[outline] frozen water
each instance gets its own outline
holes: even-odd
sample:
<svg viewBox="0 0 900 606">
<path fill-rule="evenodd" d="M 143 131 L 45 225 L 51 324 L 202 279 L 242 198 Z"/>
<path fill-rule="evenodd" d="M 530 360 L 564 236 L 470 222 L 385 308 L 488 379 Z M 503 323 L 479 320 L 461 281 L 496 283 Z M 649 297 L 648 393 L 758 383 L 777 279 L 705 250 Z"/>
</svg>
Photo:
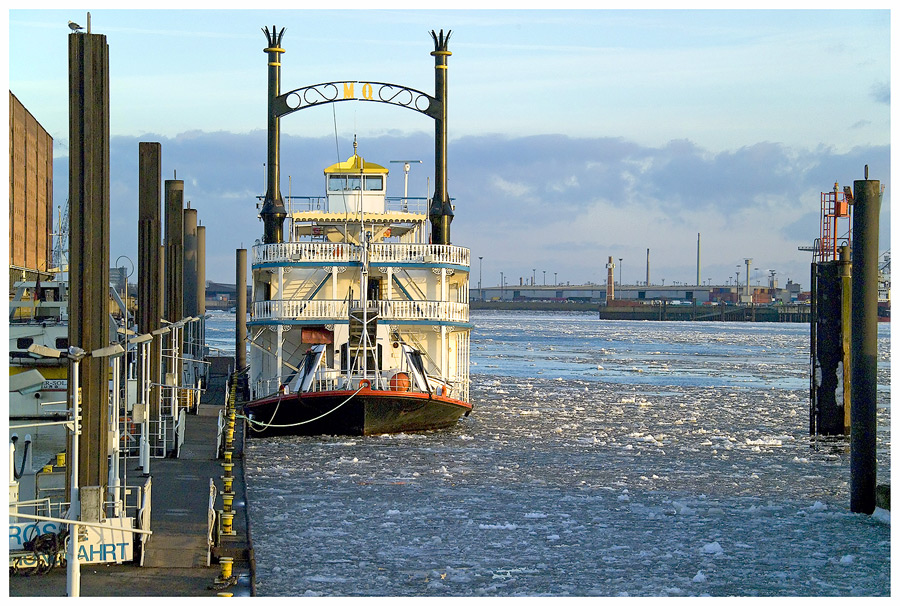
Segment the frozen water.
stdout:
<svg viewBox="0 0 900 606">
<path fill-rule="evenodd" d="M 849 444 L 844 438 L 810 440 L 808 433 L 808 324 L 602 322 L 592 314 L 473 312 L 473 414 L 448 431 L 370 437 L 281 437 L 247 442 L 246 471 L 260 596 L 890 596 L 890 525 L 887 511 L 871 516 L 849 513 Z M 878 479 L 890 481 L 890 327 L 879 327 Z"/>
</svg>

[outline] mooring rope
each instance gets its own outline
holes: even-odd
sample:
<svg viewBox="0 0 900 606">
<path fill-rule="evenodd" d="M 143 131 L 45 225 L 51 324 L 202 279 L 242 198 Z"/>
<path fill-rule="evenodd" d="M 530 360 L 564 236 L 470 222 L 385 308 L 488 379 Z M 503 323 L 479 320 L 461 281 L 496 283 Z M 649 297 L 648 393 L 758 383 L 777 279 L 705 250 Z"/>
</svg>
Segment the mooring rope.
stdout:
<svg viewBox="0 0 900 606">
<path fill-rule="evenodd" d="M 295 427 L 311 423 L 331 414 L 336 411 L 347 403 L 363 389 L 365 385 L 361 385 L 358 389 L 345 400 L 334 408 L 314 418 L 308 420 L 290 424 L 274 424 L 271 422 L 276 416 L 283 398 L 279 397 L 278 402 L 268 423 L 257 421 L 242 415 L 237 415 L 241 418 L 247 420 L 251 430 L 260 433 L 270 428 L 286 428 Z M 261 429 L 254 428 L 254 425 L 259 425 Z"/>
</svg>

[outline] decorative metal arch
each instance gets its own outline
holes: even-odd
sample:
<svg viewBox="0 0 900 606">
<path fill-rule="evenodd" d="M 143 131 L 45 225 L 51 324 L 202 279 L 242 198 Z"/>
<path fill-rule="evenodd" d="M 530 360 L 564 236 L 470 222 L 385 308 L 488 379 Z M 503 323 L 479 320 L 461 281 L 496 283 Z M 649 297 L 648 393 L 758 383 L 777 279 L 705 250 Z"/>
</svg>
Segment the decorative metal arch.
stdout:
<svg viewBox="0 0 900 606">
<path fill-rule="evenodd" d="M 440 118 L 441 102 L 434 97 L 416 89 L 396 84 L 366 81 L 337 81 L 316 84 L 291 90 L 275 98 L 274 110 L 275 116 L 279 118 L 299 110 L 324 104 L 345 101 L 364 101 L 385 103 L 413 110 L 435 119 Z"/>
</svg>

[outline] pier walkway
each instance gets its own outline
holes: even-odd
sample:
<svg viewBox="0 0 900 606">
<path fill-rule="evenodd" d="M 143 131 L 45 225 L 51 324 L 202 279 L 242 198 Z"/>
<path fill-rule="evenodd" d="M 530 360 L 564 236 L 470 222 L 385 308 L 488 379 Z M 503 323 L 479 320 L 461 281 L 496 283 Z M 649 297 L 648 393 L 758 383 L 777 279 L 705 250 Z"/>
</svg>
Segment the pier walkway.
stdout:
<svg viewBox="0 0 900 606">
<path fill-rule="evenodd" d="M 143 565 L 81 565 L 81 597 L 216 596 L 225 592 L 236 597 L 253 595 L 253 553 L 249 538 L 243 458 L 243 426 L 237 425 L 233 452 L 234 536 L 223 536 L 211 551 L 211 564 L 207 567 L 207 537 L 210 485 L 211 478 L 218 492 L 222 492 L 223 461 L 216 458 L 217 417 L 224 400 L 218 397 L 218 404 L 201 404 L 197 415 L 187 415 L 185 437 L 179 458 L 152 459 L 150 468 L 152 481 L 151 524 L 152 535 L 146 546 Z M 9 593 L 10 597 L 57 597 L 66 595 L 66 570 L 64 566 L 42 576 L 9 576 Z M 238 582 L 228 588 L 215 582 L 222 571 L 217 559 L 225 556 L 234 558 L 232 573 Z M 221 511 L 223 498 L 218 493 L 215 508 Z"/>
</svg>

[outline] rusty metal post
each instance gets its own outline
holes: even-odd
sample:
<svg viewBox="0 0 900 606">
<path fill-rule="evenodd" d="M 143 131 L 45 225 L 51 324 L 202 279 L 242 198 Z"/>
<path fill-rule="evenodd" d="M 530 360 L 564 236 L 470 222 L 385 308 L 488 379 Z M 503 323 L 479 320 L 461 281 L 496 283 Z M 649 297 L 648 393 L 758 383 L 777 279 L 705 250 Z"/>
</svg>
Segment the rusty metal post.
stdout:
<svg viewBox="0 0 900 606">
<path fill-rule="evenodd" d="M 161 145 L 157 142 L 139 142 L 139 175 L 138 308 L 139 314 L 138 321 L 139 331 L 148 334 L 160 328 L 160 321 L 163 311 L 163 290 L 160 286 L 162 278 L 161 235 Z M 161 340 L 157 338 L 150 341 L 150 392 L 149 411 L 153 419 L 159 415 L 160 391 L 158 386 Z M 143 385 L 144 377 L 140 376 L 139 381 Z"/>
<path fill-rule="evenodd" d="M 449 29 L 445 37 L 442 29 L 439 34 L 431 31 L 435 49 L 431 54 L 435 59 L 435 98 L 440 105 L 439 112 L 435 119 L 435 189 L 429 212 L 429 217 L 432 223 L 432 243 L 450 245 L 450 227 L 454 214 L 447 189 L 447 117 L 448 89 L 447 84 L 448 58 L 452 53 L 447 49 L 451 32 Z"/>
<path fill-rule="evenodd" d="M 109 229 L 109 51 L 105 35 L 77 33 L 69 35 L 68 49 L 69 71 L 69 257 L 70 266 L 68 343 L 89 352 L 110 345 L 109 310 Z M 82 412 L 81 433 L 78 444 L 78 485 L 103 487 L 108 483 L 109 387 L 109 360 L 86 357 L 79 363 Z M 73 385 L 70 380 L 67 394 L 71 402 Z M 70 377 L 75 369 L 70 361 Z"/>
<path fill-rule="evenodd" d="M 854 180 L 853 247 L 852 256 L 853 274 L 852 278 L 851 393 L 851 512 L 870 514 L 875 510 L 876 488 L 876 436 L 877 424 L 876 407 L 877 385 L 877 316 L 878 256 L 880 197 L 880 181 L 868 179 L 868 167 L 866 167 L 866 180 Z"/>
<path fill-rule="evenodd" d="M 844 400 L 843 396 L 844 376 L 847 370 L 844 365 L 842 310 L 843 299 L 841 273 L 842 269 L 840 261 L 823 261 L 815 264 L 816 277 L 815 284 L 816 301 L 815 340 L 815 355 L 811 370 L 814 383 L 815 433 L 819 435 L 844 435 Z"/>
</svg>

